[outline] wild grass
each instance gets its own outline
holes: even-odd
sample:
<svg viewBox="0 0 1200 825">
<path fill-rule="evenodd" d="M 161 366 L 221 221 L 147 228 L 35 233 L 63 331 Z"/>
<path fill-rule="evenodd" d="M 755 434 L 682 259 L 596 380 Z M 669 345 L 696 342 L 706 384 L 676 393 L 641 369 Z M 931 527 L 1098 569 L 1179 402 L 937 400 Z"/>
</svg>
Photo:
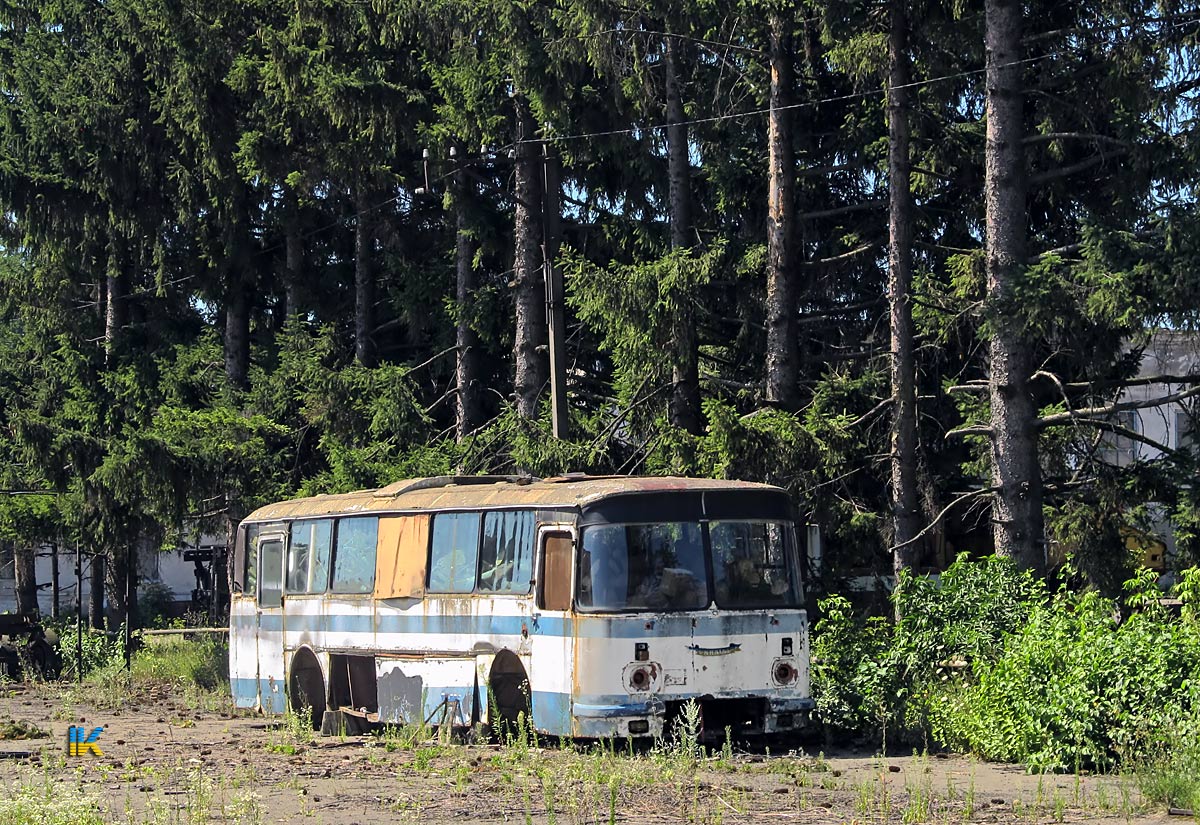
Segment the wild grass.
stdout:
<svg viewBox="0 0 1200 825">
<path fill-rule="evenodd" d="M 86 705 L 105 710 L 119 709 L 148 690 L 159 687 L 169 687 L 173 697 L 179 698 L 188 708 L 213 712 L 229 710 L 231 703 L 228 681 L 228 656 L 225 641 L 210 639 L 193 640 L 175 639 L 149 642 L 131 656 L 130 668 L 126 671 L 123 654 L 118 647 L 113 647 L 106 659 L 97 661 L 81 681 L 38 684 L 35 689 L 54 698 L 59 704 L 58 718 L 73 718 L 77 705 Z"/>
<path fill-rule="evenodd" d="M 0 821 L 6 825 L 102 825 L 106 821 L 102 806 L 97 798 L 81 786 L 73 787 L 50 775 L 48 771 L 38 775 L 26 776 L 13 784 L 0 787 Z"/>
<path fill-rule="evenodd" d="M 1200 742 L 1193 736 L 1175 737 L 1158 748 L 1135 772 L 1136 782 L 1145 800 L 1168 807 L 1184 809 L 1200 812 Z"/>
<path fill-rule="evenodd" d="M 0 740 L 24 740 L 48 738 L 50 733 L 32 722 L 8 718 L 0 721 Z"/>
</svg>

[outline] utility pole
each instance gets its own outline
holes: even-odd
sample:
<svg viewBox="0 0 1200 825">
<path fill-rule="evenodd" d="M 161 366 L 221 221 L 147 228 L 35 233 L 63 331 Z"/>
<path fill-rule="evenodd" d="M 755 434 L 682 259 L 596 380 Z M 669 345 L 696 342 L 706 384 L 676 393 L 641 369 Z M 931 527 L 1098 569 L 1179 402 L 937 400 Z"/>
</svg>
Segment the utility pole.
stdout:
<svg viewBox="0 0 1200 825">
<path fill-rule="evenodd" d="M 50 554 L 51 566 L 51 590 L 52 594 L 51 609 L 51 617 L 56 620 L 60 618 L 60 598 L 59 594 L 60 586 L 59 552 L 59 544 L 52 541 Z"/>
<path fill-rule="evenodd" d="M 566 391 L 566 368 L 564 304 L 565 294 L 562 271 L 554 264 L 559 250 L 561 229 L 560 180 L 557 158 L 551 155 L 549 143 L 543 143 L 544 184 L 543 189 L 543 253 L 549 346 L 550 374 L 550 387 L 552 406 L 552 423 L 554 438 L 566 439 L 568 425 Z"/>
</svg>

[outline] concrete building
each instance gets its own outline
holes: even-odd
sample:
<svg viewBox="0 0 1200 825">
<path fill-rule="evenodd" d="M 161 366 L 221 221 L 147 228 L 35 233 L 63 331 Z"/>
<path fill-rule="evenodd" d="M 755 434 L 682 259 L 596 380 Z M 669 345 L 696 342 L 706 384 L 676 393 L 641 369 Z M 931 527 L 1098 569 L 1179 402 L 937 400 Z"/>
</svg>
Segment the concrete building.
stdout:
<svg viewBox="0 0 1200 825">
<path fill-rule="evenodd" d="M 1200 376 L 1200 335 L 1194 332 L 1175 330 L 1158 330 L 1150 336 L 1143 349 L 1137 378 L 1145 380 L 1160 377 L 1166 379 L 1125 388 L 1117 399 L 1118 403 L 1135 402 L 1145 406 L 1115 413 L 1111 418 L 1115 423 L 1138 434 L 1140 439 L 1119 435 L 1106 436 L 1099 456 L 1102 460 L 1117 466 L 1126 466 L 1139 461 L 1151 461 L 1162 457 L 1165 450 L 1196 450 L 1200 444 L 1197 438 L 1197 430 L 1200 396 L 1176 398 L 1195 388 L 1197 384 L 1168 380 Z M 1174 531 L 1165 510 L 1154 526 L 1155 537 L 1164 543 L 1168 561 L 1175 550 Z"/>
<path fill-rule="evenodd" d="M 214 536 L 198 536 L 192 543 L 173 550 L 164 551 L 156 547 L 143 547 L 138 555 L 140 595 L 155 591 L 157 596 L 170 603 L 165 606 L 172 615 L 181 615 L 189 609 L 203 609 L 211 597 L 213 559 L 217 558 L 218 577 L 223 577 L 224 539 Z M 76 580 L 76 554 L 74 548 L 45 544 L 37 549 L 35 566 L 39 610 L 43 616 L 51 616 L 54 597 L 54 568 L 57 563 L 59 609 L 63 615 L 73 614 L 80 595 L 86 613 L 90 595 L 90 560 L 85 554 L 82 559 L 82 583 Z M 14 611 L 16 606 L 14 564 L 11 548 L 0 547 L 0 613 Z"/>
</svg>

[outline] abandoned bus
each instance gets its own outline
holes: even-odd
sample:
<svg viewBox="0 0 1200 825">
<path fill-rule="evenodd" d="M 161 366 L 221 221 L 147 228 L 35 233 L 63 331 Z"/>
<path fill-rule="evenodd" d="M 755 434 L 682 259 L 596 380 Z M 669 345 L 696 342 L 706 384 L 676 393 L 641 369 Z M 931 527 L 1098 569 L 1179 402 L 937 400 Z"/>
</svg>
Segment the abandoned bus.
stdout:
<svg viewBox="0 0 1200 825">
<path fill-rule="evenodd" d="M 514 720 L 522 711 L 540 733 L 576 737 L 656 737 L 689 698 L 699 703 L 706 732 L 749 736 L 786 732 L 803 725 L 810 709 L 808 625 L 802 600 L 799 557 L 789 501 L 782 489 L 762 484 L 681 478 L 567 477 L 542 480 L 512 477 L 448 477 L 402 481 L 384 488 L 280 502 L 252 512 L 238 530 L 233 576 L 230 657 L 232 690 L 237 706 L 273 712 L 311 707 L 314 724 L 344 724 L 348 714 L 372 721 L 468 726 Z"/>
</svg>

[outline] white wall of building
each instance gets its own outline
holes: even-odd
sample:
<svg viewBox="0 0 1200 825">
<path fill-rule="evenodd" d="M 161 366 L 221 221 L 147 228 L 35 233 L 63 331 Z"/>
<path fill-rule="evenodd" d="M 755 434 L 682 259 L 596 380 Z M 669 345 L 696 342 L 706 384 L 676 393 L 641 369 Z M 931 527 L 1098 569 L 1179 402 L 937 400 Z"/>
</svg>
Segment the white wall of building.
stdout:
<svg viewBox="0 0 1200 825">
<path fill-rule="evenodd" d="M 195 563 L 183 559 L 183 548 L 167 551 L 148 546 L 139 553 L 139 573 L 143 588 L 148 582 L 159 582 L 169 588 L 175 602 L 189 603 L 196 585 Z M 76 556 L 73 548 L 60 548 L 58 552 L 60 611 L 73 614 L 79 593 L 75 574 Z M 53 551 L 52 545 L 44 545 L 37 550 L 35 565 L 39 609 L 44 616 L 51 616 Z M 15 611 L 16 601 L 12 559 L 0 560 L 0 613 Z M 82 602 L 86 613 L 90 595 L 90 560 L 85 554 L 82 561 Z M 224 540 L 214 536 L 201 536 L 202 546 L 218 545 L 224 547 Z"/>
</svg>

